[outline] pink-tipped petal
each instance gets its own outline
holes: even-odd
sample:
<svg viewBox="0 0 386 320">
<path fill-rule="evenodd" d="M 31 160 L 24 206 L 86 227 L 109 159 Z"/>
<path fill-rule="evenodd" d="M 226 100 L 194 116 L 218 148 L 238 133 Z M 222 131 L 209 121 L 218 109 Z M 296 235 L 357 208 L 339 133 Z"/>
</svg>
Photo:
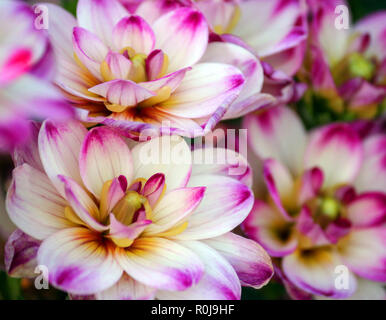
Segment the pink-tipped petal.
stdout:
<svg viewBox="0 0 386 320">
<path fill-rule="evenodd" d="M 41 124 L 37 122 L 29 122 L 29 126 L 31 130 L 31 135 L 27 143 L 20 145 L 15 148 L 12 156 L 15 166 L 21 165 L 25 163 L 28 164 L 34 168 L 39 170 L 44 171 L 42 163 L 40 158 L 38 146 L 38 136 Z"/>
<path fill-rule="evenodd" d="M 362 163 L 363 151 L 360 139 L 356 132 L 350 128 L 347 124 L 340 123 L 338 124 L 332 124 L 316 130 L 311 136 L 306 150 L 304 163 L 306 168 L 318 167 L 323 171 L 324 177 L 324 187 L 329 186 L 334 186 L 339 184 L 352 182 L 358 173 Z"/>
<path fill-rule="evenodd" d="M 124 273 L 120 280 L 115 284 L 111 287 L 97 294 L 96 297 L 99 300 L 153 300 L 156 290 L 137 281 L 132 278 L 125 273 Z"/>
<path fill-rule="evenodd" d="M 58 175 L 63 175 L 74 179 L 78 184 L 82 184 L 82 180 L 79 171 L 79 154 L 81 147 L 81 145 L 87 133 L 86 128 L 79 122 L 73 121 L 65 123 L 63 122 L 55 122 L 47 119 L 42 126 L 39 135 L 39 149 L 40 157 L 46 173 L 61 195 L 65 195 L 63 185 L 58 178 Z"/>
<path fill-rule="evenodd" d="M 236 180 L 228 177 L 217 175 L 201 175 L 197 176 L 192 176 L 189 182 L 189 186 L 206 186 L 205 195 L 199 206 L 189 218 L 187 228 L 181 233 L 174 237 L 181 240 L 196 240 L 209 238 L 219 236 L 230 231 L 239 225 L 246 217 L 250 211 L 253 205 L 253 195 L 251 191 L 248 187 Z"/>
<path fill-rule="evenodd" d="M 288 212 L 288 209 L 293 209 L 296 204 L 293 199 L 294 183 L 293 179 L 290 173 L 285 166 L 282 165 L 279 161 L 272 159 L 266 159 L 263 164 L 263 174 L 264 180 L 270 196 L 274 202 L 278 209 L 282 214 L 284 218 L 288 220 L 292 220 L 292 219 Z"/>
<path fill-rule="evenodd" d="M 364 155 L 363 164 L 359 173 L 354 182 L 355 187 L 358 192 L 371 191 L 379 191 L 386 192 L 386 139 L 385 135 L 378 134 L 378 135 L 371 136 L 365 140 L 363 144 L 364 150 Z"/>
<path fill-rule="evenodd" d="M 279 161 L 289 169 L 294 176 L 300 175 L 302 169 L 302 161 L 306 144 L 306 132 L 300 120 L 296 114 L 287 107 L 273 107 L 256 114 L 249 115 L 245 117 L 243 127 L 248 128 L 248 144 L 257 155 L 262 158 L 273 158 Z M 284 135 L 287 139 L 282 139 Z"/>
<path fill-rule="evenodd" d="M 157 173 L 159 174 L 155 174 L 148 179 L 143 187 L 143 194 L 147 199 L 148 200 L 151 207 L 153 208 L 159 199 L 163 192 L 165 187 L 165 175 L 161 173 Z"/>
<path fill-rule="evenodd" d="M 140 282 L 149 286 L 160 289 L 181 291 L 197 284 L 203 275 L 204 268 L 203 264 L 196 254 L 181 245 L 169 240 L 162 238 L 140 238 L 135 241 L 131 247 L 126 250 L 120 249 L 116 250 L 115 256 L 121 266 L 128 275 Z"/>
<path fill-rule="evenodd" d="M 163 136 L 155 138 L 150 141 L 139 144 L 135 147 L 132 150 L 134 169 L 134 178 L 141 178 L 148 179 L 157 173 L 163 173 L 165 176 L 165 183 L 168 191 L 178 188 L 185 187 L 188 182 L 191 172 L 191 164 L 192 162 L 190 149 L 182 137 L 174 136 Z"/>
<path fill-rule="evenodd" d="M 209 116 L 215 112 L 220 106 L 226 108 L 235 100 L 241 91 L 245 82 L 244 78 L 239 69 L 229 65 L 218 63 L 201 63 L 194 66 L 185 76 L 181 83 L 168 100 L 160 104 L 163 111 L 170 114 L 186 118 L 200 118 Z"/>
<path fill-rule="evenodd" d="M 59 230 L 74 225 L 64 217 L 64 209 L 67 204 L 65 200 L 58 194 L 55 188 L 45 174 L 33 168 L 26 163 L 14 169 L 13 174 L 13 180 L 7 194 L 6 205 L 7 211 L 13 223 L 24 232 L 33 237 L 39 240 L 44 239 Z"/>
<path fill-rule="evenodd" d="M 116 261 L 113 254 L 113 249 L 110 243 L 104 244 L 100 236 L 84 228 L 69 228 L 56 233 L 51 236 L 42 242 L 38 252 L 38 263 L 47 267 L 49 271 L 49 280 L 52 285 L 73 294 L 85 295 L 92 294 L 107 289 L 117 282 L 121 277 L 122 273 L 122 269 Z"/>
<path fill-rule="evenodd" d="M 103 80 L 100 71 L 100 65 L 107 55 L 108 53 L 108 47 L 94 34 L 87 30 L 80 27 L 75 27 L 73 31 L 73 44 L 76 55 L 86 68 L 99 80 Z"/>
<path fill-rule="evenodd" d="M 106 44 L 110 46 L 112 45 L 112 33 L 115 25 L 124 17 L 129 15 L 129 12 L 116 0 L 79 0 L 77 7 L 77 14 L 76 14 L 80 27 L 87 29 L 97 35 Z"/>
<path fill-rule="evenodd" d="M 153 235 L 168 230 L 186 220 L 192 214 L 199 205 L 204 197 L 205 191 L 205 187 L 196 187 L 194 188 L 181 188 L 170 191 L 164 195 L 153 209 L 152 216 L 153 224 L 145 231 L 145 235 Z"/>
<path fill-rule="evenodd" d="M 285 274 L 293 284 L 305 291 L 317 295 L 321 295 L 334 298 L 344 298 L 352 295 L 356 288 L 356 280 L 352 273 L 348 270 L 347 278 L 348 286 L 336 286 L 336 280 L 340 273 L 334 271 L 343 264 L 336 252 L 326 246 L 317 248 L 301 251 L 297 251 L 283 259 L 282 266 Z"/>
<path fill-rule="evenodd" d="M 203 261 L 205 267 L 205 271 L 199 282 L 191 288 L 180 292 L 162 291 L 157 292 L 157 298 L 162 299 L 195 300 L 199 299 L 222 300 L 239 300 L 241 295 L 241 289 L 240 282 L 235 271 L 229 262 L 211 247 L 199 241 L 181 241 L 180 244 L 193 252 Z"/>
<path fill-rule="evenodd" d="M 242 155 L 230 149 L 222 148 L 214 148 L 212 149 L 200 148 L 194 150 L 192 153 L 193 164 L 192 169 L 192 176 L 196 176 L 209 174 L 213 174 L 227 176 L 240 181 L 249 187 L 252 187 L 252 170 L 247 161 Z"/>
<path fill-rule="evenodd" d="M 36 277 L 35 269 L 37 265 L 36 256 L 41 242 L 29 236 L 20 230 L 18 229 L 14 231 L 8 239 L 4 249 L 4 257 L 5 267 L 8 274 L 13 277 L 27 278 L 31 278 Z"/>
<path fill-rule="evenodd" d="M 123 139 L 113 130 L 106 127 L 98 127 L 89 131 L 83 142 L 80 153 L 79 166 L 82 179 L 87 188 L 99 199 L 104 183 L 122 175 L 130 182 L 133 174 L 133 165 L 131 153 Z"/>
<path fill-rule="evenodd" d="M 207 49 L 201 60 L 203 62 L 215 62 L 233 65 L 241 70 L 245 78 L 245 83 L 239 96 L 233 103 L 226 113 L 225 118 L 237 118 L 258 108 L 260 106 L 255 102 L 260 100 L 259 94 L 262 88 L 264 76 L 263 73 L 263 69 L 258 59 L 251 53 L 245 49 L 234 44 L 222 42 L 213 42 L 208 45 Z M 267 104 L 269 103 L 267 99 Z"/>
<path fill-rule="evenodd" d="M 94 201 L 84 189 L 76 183 L 73 179 L 60 175 L 59 174 L 59 178 L 64 185 L 65 195 L 68 202 L 70 206 L 74 211 L 79 218 L 89 227 L 94 230 L 98 232 L 102 232 L 107 230 L 107 227 L 98 222 L 99 216 L 99 212 L 97 207 Z"/>
<path fill-rule="evenodd" d="M 119 51 L 125 48 L 130 47 L 135 50 L 136 54 L 142 53 L 147 55 L 154 49 L 155 41 L 155 36 L 153 31 L 146 21 L 139 16 L 135 15 L 131 15 L 122 19 L 118 23 L 114 28 L 112 36 L 114 45 L 116 50 Z"/>
<path fill-rule="evenodd" d="M 277 209 L 272 207 L 257 199 L 256 198 L 253 208 L 248 216 L 242 224 L 242 227 L 245 233 L 249 238 L 254 240 L 264 247 L 271 256 L 278 257 L 286 256 L 294 251 L 298 244 L 297 238 L 292 225 L 288 223 Z"/>
<path fill-rule="evenodd" d="M 207 46 L 208 38 L 208 26 L 202 13 L 191 8 L 181 8 L 173 11 L 162 16 L 153 24 L 153 28 L 156 38 L 156 48 L 160 49 L 168 55 L 170 64 L 169 63 L 168 72 L 172 72 L 182 68 L 194 65 L 203 55 Z"/>
<path fill-rule="evenodd" d="M 323 184 L 323 173 L 320 169 L 315 167 L 316 168 L 309 169 L 305 171 L 301 179 L 301 184 L 300 188 L 298 192 L 298 205 L 302 205 L 310 199 L 316 196 L 320 190 Z"/>
<path fill-rule="evenodd" d="M 354 227 L 372 227 L 384 224 L 386 221 L 386 195 L 383 193 L 371 192 L 373 193 L 364 193 L 355 198 L 353 201 L 348 204 L 347 209 L 347 216 L 349 220 L 350 220 Z"/>
<path fill-rule="evenodd" d="M 203 241 L 207 244 L 218 251 L 221 255 L 225 257 L 235 270 L 240 280 L 242 285 L 256 288 L 260 288 L 265 285 L 266 285 L 273 275 L 273 268 L 271 260 L 268 254 L 260 245 L 255 242 L 232 233 L 228 233 L 218 237 L 205 240 Z"/>
<path fill-rule="evenodd" d="M 150 91 L 144 87 L 130 80 L 113 80 L 111 81 L 102 83 L 91 88 L 88 90 L 91 92 L 106 98 L 109 103 L 117 105 L 124 107 L 131 107 L 135 106 L 140 102 L 149 98 L 156 94 Z"/>
<path fill-rule="evenodd" d="M 345 264 L 354 272 L 358 275 L 369 280 L 386 282 L 386 231 L 383 224 L 378 227 L 354 230 L 339 242 L 338 245 L 339 251 Z"/>
</svg>

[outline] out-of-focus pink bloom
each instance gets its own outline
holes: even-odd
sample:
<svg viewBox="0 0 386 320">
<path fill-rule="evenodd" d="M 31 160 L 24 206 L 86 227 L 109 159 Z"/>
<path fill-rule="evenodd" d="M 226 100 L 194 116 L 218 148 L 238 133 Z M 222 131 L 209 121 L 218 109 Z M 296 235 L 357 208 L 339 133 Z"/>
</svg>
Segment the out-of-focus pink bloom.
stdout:
<svg viewBox="0 0 386 320">
<path fill-rule="evenodd" d="M 350 23 L 349 17 L 341 17 L 334 11 L 338 5 L 348 5 L 344 0 L 333 0 L 323 1 L 309 0 L 310 13 L 312 17 L 310 25 L 310 47 L 303 75 L 312 86 L 313 90 L 329 101 L 329 106 L 337 112 L 348 110 L 362 117 L 370 118 L 375 115 L 380 104 L 386 96 L 386 56 L 385 52 L 386 46 L 386 11 L 381 11 L 364 18 L 353 26 L 349 25 L 349 28 L 344 28 L 343 21 Z"/>
<path fill-rule="evenodd" d="M 293 296 L 304 297 L 309 294 L 334 298 L 345 298 L 356 292 L 358 278 L 383 283 L 386 279 L 385 263 L 386 259 L 386 134 L 373 135 L 362 141 L 356 131 L 347 124 L 336 123 L 319 128 L 307 135 L 300 120 L 292 110 L 286 107 L 275 107 L 254 115 L 246 116 L 244 125 L 248 130 L 249 145 L 258 158 L 261 166 L 261 178 L 255 183 L 264 182 L 266 191 L 260 198 L 255 200 L 254 208 L 243 224 L 244 231 L 251 238 L 257 241 L 267 250 L 270 255 L 279 258 L 278 266 L 283 274 L 282 279 Z M 340 285 L 336 279 L 344 271 L 347 285 Z M 346 268 L 342 271 L 341 264 Z"/>
<path fill-rule="evenodd" d="M 165 136 L 146 142 L 130 143 L 131 147 L 110 127 L 97 127 L 88 132 L 79 122 L 59 123 L 45 121 L 40 130 L 37 145 L 38 151 L 18 150 L 14 158 L 19 160 L 13 172 L 13 181 L 8 191 L 6 205 L 11 219 L 22 232 L 15 233 L 8 242 L 6 261 L 9 269 L 19 275 L 30 267 L 31 260 L 47 267 L 51 284 L 76 296 L 92 295 L 99 299 L 220 299 L 240 299 L 241 284 L 258 288 L 267 283 L 273 273 L 271 261 L 266 252 L 255 242 L 230 232 L 247 217 L 253 205 L 253 194 L 244 182 L 251 183 L 246 174 L 230 176 L 228 170 L 232 164 L 224 162 L 206 164 L 197 162 L 206 151 L 199 149 L 192 152 L 184 140 L 177 136 Z M 22 239 L 37 245 L 29 237 L 41 242 L 35 256 Z M 250 175 L 246 161 L 244 167 Z M 15 262 L 15 257 L 24 258 Z"/>
<path fill-rule="evenodd" d="M 198 63 L 207 48 L 208 40 L 208 26 L 203 14 L 192 8 L 179 8 L 161 16 L 151 25 L 138 15 L 132 15 L 116 0 L 79 0 L 77 10 L 77 20 L 67 12 L 57 6 L 47 5 L 51 13 L 49 32 L 58 61 L 59 71 L 55 81 L 67 94 L 69 99 L 79 109 L 82 119 L 91 122 L 97 122 L 120 128 L 125 132 L 137 133 L 145 129 L 164 129 L 162 122 L 167 121 L 173 133 L 190 136 L 205 134 L 221 119 L 229 106 L 238 96 L 243 87 L 244 77 L 239 69 L 228 64 L 213 62 Z"/>
<path fill-rule="evenodd" d="M 0 27 L 2 35 L 0 41 L 0 150 L 7 151 L 11 150 L 17 145 L 23 143 L 29 138 L 30 128 L 26 118 L 64 118 L 72 115 L 71 108 L 65 101 L 58 90 L 48 82 L 52 76 L 54 68 L 52 52 L 45 30 L 38 30 L 35 26 L 36 17 L 32 8 L 21 2 L 4 0 L 0 4 Z"/>
</svg>

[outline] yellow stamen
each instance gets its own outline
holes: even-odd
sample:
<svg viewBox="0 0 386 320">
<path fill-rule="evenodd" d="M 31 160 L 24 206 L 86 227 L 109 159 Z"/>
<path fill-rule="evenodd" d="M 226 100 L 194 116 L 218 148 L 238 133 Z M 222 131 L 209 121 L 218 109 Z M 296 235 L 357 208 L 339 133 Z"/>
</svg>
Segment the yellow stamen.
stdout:
<svg viewBox="0 0 386 320">
<path fill-rule="evenodd" d="M 370 80 L 373 76 L 375 71 L 375 67 L 373 63 L 358 53 L 354 53 L 350 56 L 349 61 L 349 68 L 350 72 L 353 77 L 361 77 L 367 80 Z"/>
<path fill-rule="evenodd" d="M 70 221 L 76 224 L 82 225 L 86 226 L 86 222 L 85 224 L 77 215 L 70 206 L 66 206 L 64 212 L 64 216 Z"/>
<path fill-rule="evenodd" d="M 141 102 L 139 105 L 141 107 L 150 107 L 156 105 L 169 99 L 171 95 L 171 88 L 168 86 L 163 86 L 157 93 L 157 95 L 150 98 L 146 100 Z"/>
<path fill-rule="evenodd" d="M 164 232 L 160 233 L 155 236 L 159 237 L 169 237 L 177 235 L 181 233 L 187 228 L 188 224 L 188 222 L 185 222 L 172 228 Z"/>
<path fill-rule="evenodd" d="M 340 210 L 340 205 L 337 200 L 333 199 L 335 198 L 328 197 L 324 199 L 323 200 L 321 204 L 321 212 L 325 215 L 329 217 L 330 219 L 334 219 L 337 218 L 338 215 Z"/>
<path fill-rule="evenodd" d="M 136 55 L 134 54 L 136 54 L 134 49 L 131 47 L 127 47 L 123 48 L 120 52 L 121 54 L 125 54 L 123 53 L 127 52 L 127 54 L 130 59 Z"/>
</svg>

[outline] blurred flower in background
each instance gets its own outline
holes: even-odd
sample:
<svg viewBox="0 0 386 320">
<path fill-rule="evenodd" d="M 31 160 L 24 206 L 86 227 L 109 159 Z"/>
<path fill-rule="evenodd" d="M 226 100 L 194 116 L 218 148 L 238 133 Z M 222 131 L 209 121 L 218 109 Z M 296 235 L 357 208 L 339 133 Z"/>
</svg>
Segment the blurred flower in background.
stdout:
<svg viewBox="0 0 386 320">
<path fill-rule="evenodd" d="M 386 171 L 385 167 L 386 153 L 386 134 L 374 134 L 361 141 L 357 132 L 347 124 L 341 123 L 331 124 L 317 129 L 307 134 L 298 116 L 288 107 L 276 107 L 245 118 L 244 127 L 248 129 L 250 149 L 258 156 L 262 164 L 261 180 L 264 181 L 266 192 L 256 200 L 252 212 L 243 224 L 243 229 L 248 236 L 263 245 L 270 255 L 277 258 L 276 267 L 289 288 L 295 286 L 306 294 L 300 295 L 302 299 L 308 294 L 336 298 L 346 298 L 361 290 L 361 286 L 366 280 L 380 282 L 379 287 L 373 284 L 374 290 L 373 294 L 367 291 L 368 298 L 382 298 L 386 296 L 381 287 L 386 280 L 385 262 L 386 258 Z M 347 287 L 343 288 L 336 285 L 336 268 L 342 265 L 347 267 Z M 291 288 L 290 293 L 295 297 L 300 296 Z"/>
<path fill-rule="evenodd" d="M 51 46 L 47 37 L 46 30 L 38 28 L 37 17 L 31 7 L 18 1 L 10 1 L 6 0 L 0 2 L 0 22 L 1 26 L 0 43 L 0 150 L 6 151 L 11 150 L 17 145 L 25 142 L 28 138 L 30 131 L 26 118 L 42 119 L 46 117 L 59 118 L 63 119 L 72 115 L 71 109 L 57 89 L 49 83 L 55 69 Z"/>
<path fill-rule="evenodd" d="M 341 0 L 331 0 L 325 1 L 309 0 L 310 20 L 308 47 L 304 67 L 298 74 L 299 79 L 307 83 L 310 87 L 305 97 L 305 103 L 301 112 L 307 116 L 313 104 L 319 105 L 328 110 L 339 120 L 352 120 L 356 118 L 372 118 L 383 113 L 386 94 L 386 57 L 385 53 L 386 45 L 385 35 L 386 29 L 386 11 L 380 11 L 367 16 L 354 24 L 351 19 L 351 13 L 335 9 L 339 6 L 348 8 L 346 2 Z M 333 120 L 327 116 L 321 123 Z"/>
</svg>

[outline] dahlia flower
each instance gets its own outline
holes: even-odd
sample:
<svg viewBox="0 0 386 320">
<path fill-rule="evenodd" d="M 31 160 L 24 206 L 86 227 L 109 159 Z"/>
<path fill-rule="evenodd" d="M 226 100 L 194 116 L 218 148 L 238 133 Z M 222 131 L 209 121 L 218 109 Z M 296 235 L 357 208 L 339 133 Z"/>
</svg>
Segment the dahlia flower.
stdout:
<svg viewBox="0 0 386 320">
<path fill-rule="evenodd" d="M 205 16 L 209 24 L 210 34 L 208 47 L 201 62 L 221 62 L 233 65 L 242 71 L 246 82 L 240 95 L 228 109 L 223 119 L 237 118 L 257 109 L 274 104 L 296 101 L 303 95 L 305 88 L 304 84 L 296 84 L 291 77 L 301 66 L 304 54 L 306 33 L 305 11 L 299 1 L 262 1 L 258 0 L 244 1 L 229 1 L 207 0 L 194 1 L 186 0 L 159 0 L 125 1 L 121 0 L 130 10 L 143 17 L 150 23 L 154 23 L 159 17 L 178 8 L 188 7 L 200 10 Z M 268 23 L 271 28 L 264 28 Z M 257 16 L 259 23 L 255 24 Z"/>
<path fill-rule="evenodd" d="M 347 29 L 337 25 L 340 21 L 335 9 L 339 5 L 348 5 L 344 0 L 315 1 L 309 0 L 310 10 L 313 17 L 310 28 L 310 46 L 304 69 L 300 75 L 311 85 L 314 92 L 326 100 L 328 107 L 337 113 L 347 112 L 352 116 L 370 118 L 378 114 L 379 110 L 383 108 L 381 104 L 386 96 L 386 58 L 385 49 L 386 45 L 384 35 L 386 31 L 386 11 L 382 11 L 369 15 Z"/>
<path fill-rule="evenodd" d="M 0 27 L 1 31 L 0 48 L 0 150 L 5 151 L 11 150 L 17 145 L 25 142 L 29 136 L 30 128 L 26 118 L 40 118 L 49 117 L 64 118 L 72 115 L 70 108 L 57 90 L 49 82 L 52 75 L 53 66 L 52 53 L 45 30 L 38 30 L 35 24 L 38 17 L 31 8 L 22 2 L 5 0 L 0 2 Z"/>
<path fill-rule="evenodd" d="M 88 131 L 78 122 L 58 123 L 46 120 L 41 127 L 35 152 L 21 152 L 17 157 L 20 164 L 13 170 L 13 180 L 7 195 L 6 206 L 11 219 L 20 230 L 12 235 L 7 245 L 6 265 L 9 272 L 20 274 L 36 259 L 37 264 L 47 266 L 49 273 L 49 283 L 69 293 L 72 297 L 89 296 L 99 299 L 240 299 L 240 283 L 258 288 L 267 283 L 273 272 L 269 256 L 257 243 L 230 232 L 245 219 L 253 206 L 253 194 L 246 184 L 251 185 L 251 175 L 245 160 L 240 162 L 245 169 L 242 175 L 230 176 L 228 170 L 234 163 L 209 164 L 193 162 L 207 152 L 199 149 L 192 152 L 184 140 L 177 136 L 165 136 L 145 142 L 127 142 L 110 127 L 96 127 Z M 222 154 L 234 159 L 240 156 L 224 149 Z"/>
<path fill-rule="evenodd" d="M 64 91 L 72 103 L 81 110 L 80 115 L 83 120 L 114 126 L 134 135 L 145 129 L 164 129 L 163 122 L 169 122 L 172 133 L 190 136 L 202 135 L 211 129 L 221 118 L 232 101 L 237 98 L 244 84 L 244 77 L 239 69 L 230 65 L 212 62 L 198 63 L 206 49 L 208 41 L 208 26 L 203 15 L 193 8 L 180 8 L 161 16 L 151 26 L 140 15 L 132 15 L 116 0 L 79 0 L 77 8 L 77 21 L 73 16 L 57 6 L 47 5 L 51 16 L 49 32 L 58 61 L 59 70 L 56 82 Z"/>
<path fill-rule="evenodd" d="M 374 134 L 362 141 L 349 124 L 335 123 L 317 129 L 307 135 L 300 120 L 291 109 L 284 107 L 276 107 L 260 113 L 246 117 L 244 125 L 249 131 L 249 145 L 259 160 L 262 169 L 256 171 L 256 182 L 255 187 L 258 197 L 250 214 L 243 224 L 243 229 L 248 236 L 261 244 L 271 256 L 276 257 L 278 271 L 290 292 L 298 297 L 313 295 L 334 298 L 346 298 L 353 294 L 360 294 L 363 284 L 367 289 L 368 298 L 380 298 L 379 292 L 385 297 L 384 291 L 377 283 L 383 284 L 386 280 L 386 215 L 386 172 L 385 168 L 386 152 L 386 134 Z M 347 268 L 347 286 L 339 286 L 339 268 Z M 368 290 L 373 287 L 373 296 Z M 266 185 L 264 190 L 259 183 Z"/>
</svg>

